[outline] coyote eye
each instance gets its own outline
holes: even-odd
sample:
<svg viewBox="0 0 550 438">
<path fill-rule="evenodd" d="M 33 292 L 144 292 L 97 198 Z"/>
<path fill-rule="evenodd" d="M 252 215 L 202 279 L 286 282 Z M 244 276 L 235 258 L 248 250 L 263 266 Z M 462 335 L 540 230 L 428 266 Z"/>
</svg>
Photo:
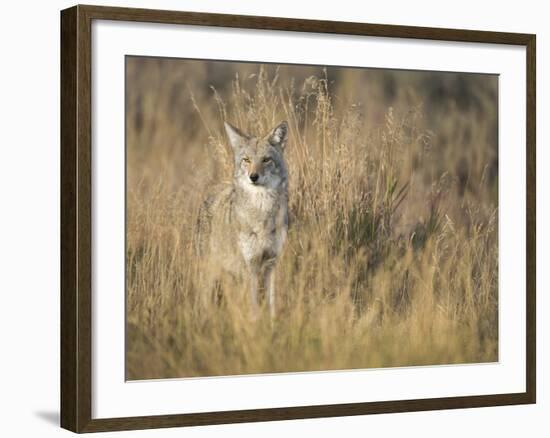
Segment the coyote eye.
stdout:
<svg viewBox="0 0 550 438">
<path fill-rule="evenodd" d="M 244 157 L 242 160 L 242 162 L 246 163 L 250 163 L 250 159 L 248 157 Z"/>
<path fill-rule="evenodd" d="M 264 157 L 262 161 L 264 162 L 262 163 L 268 163 L 272 161 L 271 157 Z"/>
</svg>

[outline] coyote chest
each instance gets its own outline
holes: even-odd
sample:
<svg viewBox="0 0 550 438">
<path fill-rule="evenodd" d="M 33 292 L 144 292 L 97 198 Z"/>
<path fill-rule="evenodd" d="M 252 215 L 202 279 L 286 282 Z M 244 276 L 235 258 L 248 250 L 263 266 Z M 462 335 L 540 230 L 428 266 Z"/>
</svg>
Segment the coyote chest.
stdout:
<svg viewBox="0 0 550 438">
<path fill-rule="evenodd" d="M 237 213 L 241 226 L 238 235 L 238 246 L 245 262 L 248 266 L 253 265 L 262 265 L 266 263 L 273 263 L 282 250 L 287 234 L 287 206 L 286 197 L 280 197 L 264 191 L 250 195 L 247 207 Z"/>
</svg>

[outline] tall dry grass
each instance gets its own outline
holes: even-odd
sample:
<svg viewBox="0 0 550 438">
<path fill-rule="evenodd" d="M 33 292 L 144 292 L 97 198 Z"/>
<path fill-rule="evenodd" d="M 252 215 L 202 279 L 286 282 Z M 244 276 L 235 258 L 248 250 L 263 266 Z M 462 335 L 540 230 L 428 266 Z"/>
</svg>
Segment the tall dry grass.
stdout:
<svg viewBox="0 0 550 438">
<path fill-rule="evenodd" d="M 482 362 L 498 360 L 498 249 L 497 245 L 498 161 L 496 138 L 496 78 L 488 76 L 286 66 L 279 67 L 245 64 L 135 58 L 127 59 L 127 379 L 139 379 Z M 289 121 L 290 139 L 286 154 L 290 178 L 290 226 L 287 243 L 276 270 L 278 309 L 273 323 L 265 307 L 259 319 L 251 319 L 246 286 L 223 281 L 215 299 L 205 306 L 197 283 L 202 268 L 193 244 L 198 209 L 208 190 L 221 179 L 231 179 L 232 157 L 221 127 L 224 119 L 250 133 L 265 133 L 282 119 Z"/>
</svg>

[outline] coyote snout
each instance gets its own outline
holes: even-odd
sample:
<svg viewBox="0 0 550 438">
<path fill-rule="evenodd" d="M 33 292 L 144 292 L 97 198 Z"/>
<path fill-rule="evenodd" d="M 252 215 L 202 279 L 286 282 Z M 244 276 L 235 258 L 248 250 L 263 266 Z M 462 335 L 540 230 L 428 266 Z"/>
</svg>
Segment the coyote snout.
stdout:
<svg viewBox="0 0 550 438">
<path fill-rule="evenodd" d="M 199 250 L 201 255 L 208 256 L 210 262 L 236 275 L 247 277 L 250 283 L 250 296 L 253 309 L 257 311 L 259 291 L 265 291 L 268 297 L 271 316 L 275 316 L 275 288 L 273 271 L 286 239 L 288 224 L 288 176 L 284 155 L 284 151 L 288 136 L 288 125 L 284 121 L 262 138 L 248 135 L 226 122 L 225 129 L 234 155 L 234 170 L 232 184 L 220 187 L 204 202 L 199 215 Z"/>
</svg>

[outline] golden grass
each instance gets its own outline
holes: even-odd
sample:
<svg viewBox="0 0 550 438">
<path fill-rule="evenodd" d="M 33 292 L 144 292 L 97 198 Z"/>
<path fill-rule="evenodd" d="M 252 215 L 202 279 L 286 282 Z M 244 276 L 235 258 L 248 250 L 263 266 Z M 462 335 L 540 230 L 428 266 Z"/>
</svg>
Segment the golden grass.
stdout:
<svg viewBox="0 0 550 438">
<path fill-rule="evenodd" d="M 248 64 L 131 58 L 127 60 L 127 379 L 140 379 L 482 362 L 498 360 L 498 193 L 496 129 L 496 78 L 487 76 L 286 66 L 276 67 Z M 287 243 L 277 268 L 278 314 L 272 323 L 265 304 L 259 319 L 251 319 L 246 286 L 224 281 L 216 297 L 205 306 L 197 285 L 202 266 L 193 249 L 194 230 L 199 206 L 212 184 L 231 177 L 232 157 L 221 129 L 224 119 L 250 133 L 264 133 L 282 119 L 289 121 L 290 137 L 286 155 L 290 178 L 290 228 Z"/>
</svg>

